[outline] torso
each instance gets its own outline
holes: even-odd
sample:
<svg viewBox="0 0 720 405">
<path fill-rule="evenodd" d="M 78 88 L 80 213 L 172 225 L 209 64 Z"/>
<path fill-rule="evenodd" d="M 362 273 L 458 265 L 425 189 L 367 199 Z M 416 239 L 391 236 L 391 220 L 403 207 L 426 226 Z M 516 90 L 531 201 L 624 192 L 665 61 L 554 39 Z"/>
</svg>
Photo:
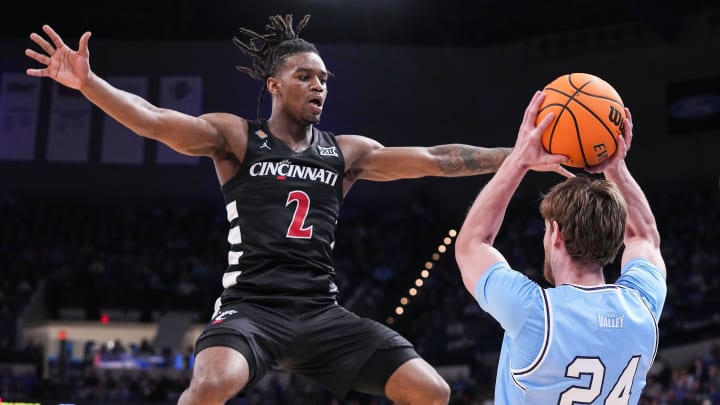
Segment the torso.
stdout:
<svg viewBox="0 0 720 405">
<path fill-rule="evenodd" d="M 507 379 L 502 387 L 520 396 L 513 403 L 553 403 L 566 404 L 586 402 L 588 398 L 598 398 L 593 403 L 636 403 L 645 384 L 645 377 L 655 357 L 659 336 L 656 320 L 651 312 L 635 292 L 627 288 L 611 285 L 589 288 L 564 285 L 545 291 L 545 315 L 547 328 L 544 332 L 542 345 L 538 355 L 532 363 L 522 368 L 515 366 L 514 358 L 518 348 L 509 342 L 504 341 L 498 377 Z M 509 399 L 514 396 L 508 392 Z"/>
<path fill-rule="evenodd" d="M 655 357 L 659 337 L 657 325 L 664 297 L 663 286 L 658 277 L 659 270 L 651 272 L 633 265 L 626 269 L 616 283 L 587 287 L 564 285 L 544 290 L 536 283 L 502 263 L 492 267 L 477 284 L 478 302 L 506 328 L 498 364 L 496 387 L 496 402 L 517 404 L 626 403 L 637 403 L 649 368 Z"/>
<path fill-rule="evenodd" d="M 213 161 L 219 183 L 223 185 L 228 181 L 233 178 L 240 168 L 245 157 L 249 131 L 248 126 L 251 122 L 232 114 L 217 113 L 213 114 L 207 114 L 204 118 L 210 122 L 219 131 L 223 133 L 226 144 L 225 148 L 211 157 Z M 355 136 L 335 135 L 338 146 L 342 152 L 345 164 L 345 173 L 343 181 L 343 196 L 347 193 L 358 178 L 355 174 L 347 171 L 353 163 L 377 147 L 366 142 L 358 142 L 357 140 L 364 137 Z M 283 138 L 284 143 L 299 151 L 304 149 L 294 147 L 287 138 Z M 302 144 L 308 141 L 301 140 Z"/>
<path fill-rule="evenodd" d="M 244 140 L 227 142 L 230 156 L 214 158 L 226 205 L 230 227 L 228 238 L 231 245 L 228 267 L 223 282 L 225 289 L 222 296 L 223 303 L 238 300 L 250 301 L 291 300 L 334 302 L 337 292 L 332 256 L 335 230 L 339 209 L 343 199 L 343 176 L 346 163 L 333 134 L 313 129 L 312 138 L 307 149 L 295 151 L 279 138 L 270 133 L 267 127 L 255 122 L 247 122 L 247 133 Z"/>
</svg>

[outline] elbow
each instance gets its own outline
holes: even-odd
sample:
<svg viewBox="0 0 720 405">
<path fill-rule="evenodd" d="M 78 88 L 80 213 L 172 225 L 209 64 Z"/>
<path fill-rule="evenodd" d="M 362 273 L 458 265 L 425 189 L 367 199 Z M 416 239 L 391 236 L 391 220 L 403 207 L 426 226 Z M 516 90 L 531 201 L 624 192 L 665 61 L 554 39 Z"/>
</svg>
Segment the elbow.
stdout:
<svg viewBox="0 0 720 405">
<path fill-rule="evenodd" d="M 485 233 L 476 232 L 472 234 L 468 234 L 468 233 L 461 230 L 458 234 L 455 244 L 456 246 L 456 251 L 465 251 L 469 252 L 473 247 L 477 247 L 481 245 L 485 245 L 492 246 L 494 241 L 494 234 L 489 232 Z"/>
<path fill-rule="evenodd" d="M 473 244 L 469 236 L 460 231 L 456 238 L 455 245 L 455 256 L 456 260 L 460 260 L 468 255 L 471 250 Z"/>
<path fill-rule="evenodd" d="M 462 234 L 459 234 L 455 242 L 454 253 L 455 260 L 462 275 L 463 271 L 463 267 L 462 265 L 467 259 L 470 255 L 471 251 L 471 247 L 467 239 L 462 237 Z"/>
</svg>

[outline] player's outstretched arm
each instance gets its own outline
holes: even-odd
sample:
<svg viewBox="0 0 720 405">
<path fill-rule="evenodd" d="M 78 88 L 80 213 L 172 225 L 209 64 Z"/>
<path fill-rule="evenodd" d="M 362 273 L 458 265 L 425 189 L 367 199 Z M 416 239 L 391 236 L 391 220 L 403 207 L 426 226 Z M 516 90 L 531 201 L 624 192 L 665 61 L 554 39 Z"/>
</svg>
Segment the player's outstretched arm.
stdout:
<svg viewBox="0 0 720 405">
<path fill-rule="evenodd" d="M 480 192 L 470 209 L 458 234 L 455 246 L 455 255 L 466 289 L 474 296 L 476 284 L 492 264 L 506 259 L 492 246 L 499 231 L 511 198 L 525 175 L 532 167 L 552 167 L 565 161 L 567 157 L 559 155 L 551 155 L 543 149 L 540 139 L 543 132 L 552 121 L 553 115 L 549 114 L 535 126 L 538 109 L 544 97 L 543 93 L 537 92 L 526 109 L 514 149 L 493 177 Z"/>
<path fill-rule="evenodd" d="M 625 246 L 622 257 L 622 265 L 635 258 L 644 258 L 660 269 L 662 273 L 666 275 L 666 267 L 660 251 L 660 237 L 654 216 L 648 201 L 643 191 L 631 174 L 625 162 L 625 158 L 632 142 L 633 136 L 633 125 L 630 110 L 626 108 L 626 118 L 624 122 L 624 135 L 618 138 L 618 151 L 609 159 L 596 167 L 588 168 L 590 172 L 603 172 L 606 178 L 615 183 L 626 201 L 627 207 L 627 217 L 624 241 Z"/>
<path fill-rule="evenodd" d="M 193 155 L 211 155 L 225 146 L 224 138 L 218 130 L 206 120 L 176 111 L 157 107 L 141 97 L 114 87 L 98 76 L 94 74 L 90 66 L 89 40 L 91 36 L 91 32 L 85 32 L 80 39 L 78 49 L 74 50 L 64 43 L 59 34 L 48 25 L 43 25 L 43 31 L 47 38 L 35 33 L 30 34 L 30 38 L 43 52 L 27 48 L 25 54 L 45 67 L 39 68 L 28 68 L 25 73 L 31 76 L 51 78 L 60 84 L 79 91 L 91 102 L 122 124 L 141 136 L 157 140 L 182 153 Z"/>
<path fill-rule="evenodd" d="M 512 148 L 486 148 L 460 144 L 451 144 L 428 147 L 385 147 L 372 138 L 356 135 L 339 135 L 337 139 L 345 157 L 347 167 L 345 175 L 357 180 L 387 181 L 418 178 L 430 176 L 447 177 L 460 177 L 495 172 L 510 152 Z"/>
<path fill-rule="evenodd" d="M 346 176 L 355 180 L 388 181 L 426 177 L 459 177 L 495 173 L 513 149 L 505 147 L 488 148 L 456 143 L 424 147 L 415 146 L 399 147 L 385 147 L 375 140 L 370 138 L 356 135 L 341 135 L 337 137 L 347 163 Z M 573 177 L 572 173 L 556 162 L 529 167 L 535 171 L 552 171 L 567 177 Z"/>
</svg>

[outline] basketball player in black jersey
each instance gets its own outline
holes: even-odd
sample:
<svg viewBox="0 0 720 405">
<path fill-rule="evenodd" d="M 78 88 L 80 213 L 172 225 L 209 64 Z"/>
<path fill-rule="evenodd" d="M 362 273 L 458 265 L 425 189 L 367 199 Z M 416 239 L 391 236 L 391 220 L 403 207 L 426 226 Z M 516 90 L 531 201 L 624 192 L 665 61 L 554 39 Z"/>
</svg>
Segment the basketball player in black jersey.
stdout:
<svg viewBox="0 0 720 405">
<path fill-rule="evenodd" d="M 336 135 L 316 129 L 326 100 L 329 72 L 314 45 L 297 36 L 309 19 L 308 15 L 294 28 L 291 16 L 271 16 L 265 35 L 240 28 L 247 41 L 235 38 L 235 42 L 252 61 L 252 68 L 238 68 L 266 84 L 257 106 L 267 91 L 272 99 L 272 111 L 269 120 L 247 120 L 233 114 L 211 113 L 196 117 L 152 105 L 144 99 L 114 87 L 93 73 L 90 67 L 88 50 L 89 32 L 82 34 L 77 52 L 68 47 L 50 26 L 42 26 L 49 41 L 34 32 L 30 37 L 44 53 L 28 49 L 25 54 L 45 67 L 27 70 L 27 75 L 47 77 L 81 92 L 92 103 L 137 134 L 163 143 L 182 154 L 212 158 L 225 200 L 229 225 L 229 264 L 222 280 L 224 291 L 218 299 L 211 320 L 198 339 L 192 381 L 180 398 L 179 404 L 222 404 L 260 379 L 272 368 L 295 372 L 319 382 L 342 399 L 352 390 L 383 396 L 401 404 L 447 404 L 451 392 L 448 385 L 431 366 L 418 355 L 410 342 L 388 327 L 372 320 L 361 318 L 338 305 L 332 251 L 339 209 L 348 190 L 358 180 L 385 181 L 433 176 L 452 177 L 494 173 L 511 150 L 507 148 L 485 148 L 456 144 L 427 147 L 385 147 L 372 138 L 356 135 Z M 559 165 L 538 170 L 555 171 L 566 176 L 572 175 Z"/>
</svg>

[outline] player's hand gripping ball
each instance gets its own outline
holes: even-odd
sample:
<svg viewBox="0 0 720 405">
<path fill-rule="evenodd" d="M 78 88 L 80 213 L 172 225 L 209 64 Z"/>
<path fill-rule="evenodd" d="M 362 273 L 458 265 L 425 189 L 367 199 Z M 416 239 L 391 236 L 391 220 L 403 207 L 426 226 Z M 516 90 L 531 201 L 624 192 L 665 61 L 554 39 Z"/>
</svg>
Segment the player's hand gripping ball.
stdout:
<svg viewBox="0 0 720 405">
<path fill-rule="evenodd" d="M 544 87 L 545 98 L 540 108 L 536 122 L 539 123 L 550 111 L 555 113 L 553 121 L 542 135 L 542 145 L 549 153 L 565 155 L 569 158 L 563 165 L 580 168 L 596 165 L 613 155 L 617 149 L 617 139 L 622 134 L 625 115 L 624 104 L 618 93 L 609 83 L 594 75 L 583 73 L 570 73 L 559 77 Z"/>
</svg>

